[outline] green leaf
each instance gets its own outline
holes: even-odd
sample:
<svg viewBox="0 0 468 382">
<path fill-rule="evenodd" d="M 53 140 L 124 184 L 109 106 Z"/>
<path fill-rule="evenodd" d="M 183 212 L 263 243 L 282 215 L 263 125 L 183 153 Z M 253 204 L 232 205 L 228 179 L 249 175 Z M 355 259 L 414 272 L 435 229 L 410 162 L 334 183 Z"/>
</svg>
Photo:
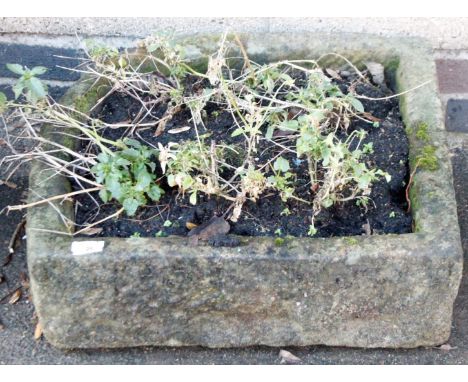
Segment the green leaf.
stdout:
<svg viewBox="0 0 468 382">
<path fill-rule="evenodd" d="M 244 133 L 244 130 L 241 128 L 237 128 L 231 135 L 231 137 L 235 137 L 240 135 Z"/>
<path fill-rule="evenodd" d="M 105 180 L 105 185 L 107 189 L 112 195 L 112 197 L 118 200 L 122 197 L 123 194 L 121 184 L 115 176 L 108 176 Z"/>
<path fill-rule="evenodd" d="M 2 92 L 0 92 L 0 113 L 3 113 L 5 111 L 7 102 L 7 98 L 5 94 Z"/>
<path fill-rule="evenodd" d="M 108 163 L 109 161 L 109 155 L 103 152 L 102 152 L 97 155 L 97 159 L 98 159 L 100 163 Z"/>
<path fill-rule="evenodd" d="M 21 75 L 25 74 L 25 71 L 21 65 L 17 64 L 6 64 L 6 67 L 12 72 L 16 74 Z"/>
<path fill-rule="evenodd" d="M 31 90 L 27 90 L 25 94 L 25 97 L 29 103 L 33 104 L 37 103 L 38 99 L 38 98 L 35 93 L 34 94 Z"/>
<path fill-rule="evenodd" d="M 121 155 L 125 158 L 130 160 L 131 161 L 137 159 L 139 156 L 139 152 L 136 150 L 132 148 L 130 148 L 128 149 L 122 150 Z"/>
<path fill-rule="evenodd" d="M 110 193 L 106 190 L 105 189 L 101 189 L 99 192 L 99 195 L 101 199 L 104 203 L 107 203 L 109 201 L 110 197 Z"/>
<path fill-rule="evenodd" d="M 274 125 L 269 125 L 271 126 L 268 126 L 265 136 L 268 139 L 272 139 L 274 133 L 275 127 Z"/>
<path fill-rule="evenodd" d="M 282 130 L 289 131 L 297 131 L 299 128 L 299 124 L 298 120 L 287 120 L 289 121 L 285 121 L 280 125 L 280 129 Z"/>
<path fill-rule="evenodd" d="M 322 161 L 323 166 L 327 166 L 330 164 L 330 160 L 331 152 L 330 148 L 326 146 L 324 146 L 321 151 Z"/>
<path fill-rule="evenodd" d="M 318 123 L 319 123 L 326 118 L 326 116 L 324 112 L 322 110 L 316 109 L 317 110 L 312 110 L 309 115 L 310 119 L 311 118 Z"/>
<path fill-rule="evenodd" d="M 268 77 L 263 81 L 263 85 L 266 89 L 268 93 L 271 93 L 273 91 L 274 87 L 274 82 L 272 78 L 271 77 Z"/>
<path fill-rule="evenodd" d="M 169 186 L 171 187 L 175 187 L 177 184 L 175 180 L 175 176 L 173 174 L 169 174 L 167 177 L 167 181 Z"/>
<path fill-rule="evenodd" d="M 313 236 L 317 233 L 317 229 L 313 226 L 315 225 L 310 225 L 309 228 L 308 234 L 309 236 Z"/>
<path fill-rule="evenodd" d="M 324 208 L 328 208 L 332 206 L 333 204 L 333 200 L 331 198 L 327 198 L 323 200 L 322 203 L 321 203 Z"/>
<path fill-rule="evenodd" d="M 182 181 L 182 185 L 181 183 L 183 189 L 189 189 L 192 185 L 194 182 L 194 181 L 190 175 L 186 174 L 185 174 Z"/>
<path fill-rule="evenodd" d="M 149 53 L 151 53 L 157 50 L 160 46 L 159 44 L 151 44 L 146 47 L 146 48 Z"/>
<path fill-rule="evenodd" d="M 154 162 L 145 163 L 147 164 L 147 165 L 151 170 L 153 172 L 155 171 L 156 165 Z"/>
<path fill-rule="evenodd" d="M 164 190 L 162 189 L 157 185 L 152 185 L 147 193 L 148 197 L 152 200 L 155 201 L 159 201 L 161 197 L 164 193 Z"/>
<path fill-rule="evenodd" d="M 142 147 L 141 143 L 137 140 L 130 138 L 125 138 L 123 141 L 125 145 L 132 146 L 134 148 L 140 148 Z"/>
<path fill-rule="evenodd" d="M 141 171 L 138 175 L 137 182 L 135 186 L 135 190 L 140 191 L 144 191 L 150 184 L 152 180 L 152 176 L 146 171 Z"/>
<path fill-rule="evenodd" d="M 278 157 L 275 161 L 274 164 L 274 168 L 276 171 L 287 172 L 290 168 L 290 166 L 288 160 L 282 157 Z"/>
<path fill-rule="evenodd" d="M 358 187 L 363 190 L 368 188 L 372 180 L 372 176 L 368 173 L 364 173 L 366 174 L 362 174 L 357 180 L 358 180 Z"/>
<path fill-rule="evenodd" d="M 362 103 L 357 99 L 353 97 L 349 97 L 348 99 L 350 103 L 357 112 L 363 113 L 364 111 L 364 107 Z"/>
<path fill-rule="evenodd" d="M 128 64 L 126 60 L 121 56 L 122 57 L 119 57 L 118 63 L 121 68 L 125 68 Z"/>
<path fill-rule="evenodd" d="M 40 75 L 44 74 L 47 70 L 47 68 L 42 66 L 36 66 L 29 72 L 33 75 Z"/>
<path fill-rule="evenodd" d="M 370 154 L 373 153 L 373 142 L 369 142 L 369 143 L 363 145 L 363 149 L 362 151 L 367 154 L 370 153 Z"/>
<path fill-rule="evenodd" d="M 15 100 L 19 98 L 21 95 L 25 86 L 24 85 L 23 81 L 19 80 L 15 85 L 13 85 L 12 89 L 14 93 L 15 97 Z"/>
<path fill-rule="evenodd" d="M 128 216 L 133 216 L 140 205 L 138 201 L 134 198 L 128 198 L 124 200 L 122 205 L 124 209 Z"/>
<path fill-rule="evenodd" d="M 290 76 L 285 73 L 282 73 L 280 77 L 284 82 L 285 86 L 286 86 L 290 87 L 294 85 L 294 80 Z"/>
<path fill-rule="evenodd" d="M 124 158 L 120 157 L 116 159 L 115 160 L 115 164 L 118 166 L 122 167 L 126 167 L 132 164 L 130 163 L 132 162 Z"/>
<path fill-rule="evenodd" d="M 47 95 L 47 91 L 43 83 L 38 79 L 34 77 L 31 77 L 26 84 L 26 85 L 33 94 L 33 95 L 39 99 L 43 98 Z"/>
</svg>

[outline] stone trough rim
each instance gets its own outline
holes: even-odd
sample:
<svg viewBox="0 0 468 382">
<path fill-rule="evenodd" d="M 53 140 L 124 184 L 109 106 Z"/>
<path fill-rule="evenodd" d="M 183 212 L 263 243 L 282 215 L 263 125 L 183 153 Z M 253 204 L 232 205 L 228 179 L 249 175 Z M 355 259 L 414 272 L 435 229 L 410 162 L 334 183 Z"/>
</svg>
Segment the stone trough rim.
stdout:
<svg viewBox="0 0 468 382">
<path fill-rule="evenodd" d="M 33 208 L 28 212 L 27 234 L 28 240 L 28 266 L 32 274 L 35 263 L 43 259 L 66 258 L 71 255 L 70 246 L 72 242 L 94 241 L 104 241 L 104 250 L 83 255 L 91 261 L 110 253 L 115 257 L 125 258 L 126 253 L 116 253 L 115 248 L 123 247 L 130 250 L 139 244 L 144 244 L 153 249 L 153 253 L 143 252 L 140 256 L 194 257 L 243 259 L 247 250 L 254 258 L 261 259 L 311 261 L 316 256 L 328 256 L 330 261 L 364 251 L 364 256 L 383 256 L 374 248 L 391 243 L 395 252 L 387 257 L 398 256 L 408 248 L 417 247 L 421 249 L 413 254 L 438 259 L 443 255 L 458 265 L 453 269 L 457 275 L 452 289 L 457 290 L 461 279 L 462 256 L 450 162 L 445 160 L 448 152 L 445 140 L 445 133 L 441 107 L 437 94 L 434 62 L 429 53 L 431 49 L 423 40 L 416 38 L 383 38 L 372 35 L 354 34 L 340 34 L 334 37 L 317 33 L 284 33 L 266 34 L 248 33 L 239 35 L 246 43 L 246 47 L 261 57 L 264 52 L 261 48 L 274 41 L 280 48 L 288 41 L 308 41 L 313 45 L 315 41 L 327 38 L 328 45 L 348 43 L 348 51 L 363 49 L 361 39 L 365 39 L 364 48 L 371 57 L 383 57 L 386 64 L 399 60 L 397 71 L 405 70 L 404 74 L 399 74 L 399 86 L 412 87 L 418 79 L 406 77 L 408 72 L 414 74 L 414 68 L 427 71 L 434 82 L 417 91 L 418 99 L 413 92 L 400 97 L 400 106 L 405 125 L 414 131 L 408 130 L 408 137 L 410 141 L 410 155 L 428 144 L 417 138 L 415 129 L 421 121 L 428 124 L 429 143 L 436 146 L 439 168 L 435 171 L 421 169 L 416 172 L 414 189 L 418 199 L 414 206 L 413 218 L 416 223 L 416 232 L 404 234 L 383 234 L 367 236 L 349 236 L 326 238 L 292 238 L 282 247 L 275 246 L 273 237 L 241 237 L 241 246 L 237 248 L 215 248 L 200 246 L 198 253 L 190 252 L 186 245 L 186 238 L 182 237 L 125 239 L 112 237 L 78 238 L 53 234 L 42 230 L 61 231 L 60 222 L 51 206 L 47 205 Z M 69 187 L 66 179 L 57 177 L 46 185 L 41 184 L 43 165 L 35 162 L 31 170 L 30 185 L 38 194 L 49 195 L 52 190 L 62 193 Z M 85 79 L 74 84 L 62 99 L 67 102 L 74 101 L 89 91 L 89 82 Z M 212 34 L 195 35 L 188 37 L 180 37 L 182 41 L 201 41 L 209 47 L 212 42 Z M 62 204 L 55 204 L 65 216 L 70 217 L 73 212 L 71 204 L 66 202 Z M 41 286 L 32 279 L 31 284 L 33 299 L 40 294 Z M 426 107 L 425 119 L 415 110 L 415 105 L 419 108 Z M 310 252 L 306 255 L 297 253 L 296 248 L 307 248 Z M 328 247 L 341 249 L 333 255 L 328 252 Z M 30 193 L 30 200 L 35 201 L 38 197 Z M 55 341 L 58 347 L 69 347 L 59 342 Z M 41 309 L 38 303 L 38 316 L 41 321 Z M 436 199 L 429 194 L 436 190 Z M 369 49 L 376 49 L 370 55 Z M 379 46 L 383 53 L 378 52 Z"/>
</svg>

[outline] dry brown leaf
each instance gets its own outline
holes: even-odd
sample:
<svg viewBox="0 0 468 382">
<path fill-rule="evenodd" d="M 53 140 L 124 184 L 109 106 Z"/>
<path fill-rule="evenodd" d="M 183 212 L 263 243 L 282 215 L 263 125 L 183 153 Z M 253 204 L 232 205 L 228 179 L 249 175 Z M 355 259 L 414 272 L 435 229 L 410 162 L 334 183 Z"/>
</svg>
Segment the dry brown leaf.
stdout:
<svg viewBox="0 0 468 382">
<path fill-rule="evenodd" d="M 22 294 L 21 289 L 17 289 L 11 296 L 8 302 L 8 303 L 13 305 L 13 304 L 17 303 L 20 299 Z"/>
<path fill-rule="evenodd" d="M 373 122 L 379 122 L 382 120 L 378 118 L 367 112 L 365 112 L 361 114 L 363 115 L 363 116 Z"/>
<path fill-rule="evenodd" d="M 89 236 L 101 233 L 103 229 L 104 228 L 98 227 L 91 227 L 81 232 L 83 234 Z"/>
<path fill-rule="evenodd" d="M 191 222 L 186 222 L 186 228 L 190 230 L 191 230 L 197 227 L 197 224 L 195 224 Z"/>
<path fill-rule="evenodd" d="M 4 282 L 5 279 L 3 275 L 0 275 L 0 284 Z"/>
<path fill-rule="evenodd" d="M 184 127 L 175 128 L 167 131 L 167 133 L 172 134 L 176 134 L 187 131 L 192 127 L 188 126 L 182 126 Z"/>
<path fill-rule="evenodd" d="M 34 334 L 34 338 L 35 340 L 39 340 L 41 337 L 43 333 L 41 324 L 38 322 L 35 328 Z"/>
<path fill-rule="evenodd" d="M 228 233 L 230 229 L 229 223 L 222 217 L 214 216 L 209 220 L 191 230 L 188 235 L 195 246 L 198 240 L 208 240 L 213 237 L 220 235 L 223 235 Z"/>
<path fill-rule="evenodd" d="M 292 364 L 298 364 L 302 362 L 302 360 L 298 357 L 288 351 L 284 350 L 280 350 L 279 355 L 279 356 L 281 359 L 281 363 Z"/>
<path fill-rule="evenodd" d="M 8 143 L 2 138 L 0 138 L 0 145 L 5 145 Z"/>
</svg>

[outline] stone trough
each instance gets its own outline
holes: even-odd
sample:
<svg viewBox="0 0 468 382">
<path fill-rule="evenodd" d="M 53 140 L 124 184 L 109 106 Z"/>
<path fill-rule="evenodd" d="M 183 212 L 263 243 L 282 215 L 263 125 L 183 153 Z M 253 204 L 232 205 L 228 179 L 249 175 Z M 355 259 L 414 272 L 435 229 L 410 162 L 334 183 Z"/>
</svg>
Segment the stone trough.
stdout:
<svg viewBox="0 0 468 382">
<path fill-rule="evenodd" d="M 428 84 L 400 96 L 401 111 L 410 141 L 410 160 L 412 169 L 429 147 L 435 149 L 435 166 L 418 166 L 411 191 L 414 232 L 409 234 L 329 238 L 295 238 L 280 246 L 275 245 L 274 238 L 241 237 L 242 245 L 234 248 L 191 247 L 184 237 L 124 239 L 120 238 L 74 238 L 63 233 L 68 231 L 56 210 L 73 221 L 73 204 L 69 201 L 30 208 L 27 226 L 28 262 L 33 300 L 46 340 L 60 348 L 122 347 L 147 345 L 178 346 L 237 347 L 255 345 L 284 346 L 325 345 L 359 347 L 401 347 L 434 346 L 446 342 L 450 334 L 453 303 L 457 293 L 462 273 L 462 255 L 449 156 L 445 141 L 443 117 L 436 86 L 435 67 L 430 48 L 421 40 L 392 40 L 361 34 L 325 35 L 303 34 L 259 34 L 241 35 L 249 57 L 258 62 L 298 58 L 316 58 L 327 52 L 337 52 L 358 65 L 367 60 L 381 62 L 393 73 L 399 91 L 410 89 L 429 80 Z M 71 189 L 68 180 L 57 176 L 50 178 L 44 166 L 36 162 L 30 175 L 31 201 L 64 193 Z M 63 101 L 85 111 L 97 98 L 101 89 L 94 89 L 85 81 L 79 81 L 65 96 Z M 184 44 L 196 43 L 192 54 L 215 51 L 218 36 L 196 35 L 185 39 Z M 344 63 L 339 56 L 326 56 L 321 63 L 340 66 Z M 427 127 L 427 135 L 418 134 L 421 123 Z"/>
</svg>

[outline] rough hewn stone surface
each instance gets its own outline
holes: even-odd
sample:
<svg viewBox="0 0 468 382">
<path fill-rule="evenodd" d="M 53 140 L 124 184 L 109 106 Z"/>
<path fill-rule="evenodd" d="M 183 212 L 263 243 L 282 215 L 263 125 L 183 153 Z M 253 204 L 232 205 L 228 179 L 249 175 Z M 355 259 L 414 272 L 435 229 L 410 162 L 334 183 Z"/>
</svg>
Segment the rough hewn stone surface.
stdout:
<svg viewBox="0 0 468 382">
<path fill-rule="evenodd" d="M 408 128 L 412 158 L 420 154 L 423 147 L 430 145 L 436 148 L 438 167 L 434 172 L 420 167 L 416 172 L 412 195 L 416 232 L 412 234 L 320 239 L 295 239 L 278 248 L 270 238 L 245 238 L 238 248 L 189 247 L 185 238 L 125 239 L 105 238 L 103 251 L 78 255 L 71 250 L 74 240 L 68 236 L 46 233 L 43 229 L 67 232 L 54 208 L 45 205 L 32 209 L 28 216 L 28 260 L 33 298 L 46 338 L 55 345 L 66 348 L 116 347 L 146 345 L 202 345 L 212 347 L 244 346 L 257 344 L 276 345 L 302 345 L 319 344 L 370 347 L 409 347 L 437 345 L 447 340 L 450 332 L 452 308 L 461 278 L 462 256 L 450 166 L 446 145 L 442 114 L 436 90 L 435 65 L 424 43 L 419 40 L 400 41 L 358 36 L 282 35 L 243 35 L 247 52 L 257 60 L 306 57 L 316 57 L 327 52 L 337 51 L 357 62 L 367 59 L 377 60 L 389 66 L 398 66 L 396 80 L 400 90 L 407 90 L 429 79 L 432 83 L 401 96 L 402 115 Z M 30 185 L 42 195 L 61 194 L 67 189 L 67 182 L 57 177 L 44 183 L 45 175 L 38 163 L 31 172 Z M 191 38 L 203 43 L 202 49 L 212 50 L 215 42 L 213 36 L 196 36 Z M 69 102 L 87 88 L 82 84 L 72 89 L 64 99 Z M 417 137 L 417 128 L 422 121 L 428 126 L 428 137 L 423 140 Z M 65 216 L 73 218 L 72 204 L 66 202 L 57 206 Z M 337 62 L 337 57 L 328 56 L 330 63 Z"/>
<path fill-rule="evenodd" d="M 106 240 L 106 251 L 88 255 L 74 256 L 65 247 L 52 255 L 38 257 L 31 268 L 31 278 L 35 281 L 34 295 L 41 303 L 40 313 L 47 339 L 58 346 L 71 347 L 92 347 L 98 344 L 113 347 L 155 344 L 172 346 L 187 345 L 203 345 L 213 347 L 239 346 L 256 344 L 277 345 L 306 345 L 316 343 L 335 345 L 372 347 L 410 347 L 443 343 L 450 334 L 451 310 L 460 271 L 451 254 L 457 251 L 456 247 L 441 248 L 437 243 L 421 247 L 422 238 L 369 237 L 352 246 L 344 239 L 296 241 L 282 248 L 274 247 L 269 239 L 257 240 L 238 248 L 213 251 L 211 247 L 182 247 L 179 239 L 151 240 Z"/>
</svg>

